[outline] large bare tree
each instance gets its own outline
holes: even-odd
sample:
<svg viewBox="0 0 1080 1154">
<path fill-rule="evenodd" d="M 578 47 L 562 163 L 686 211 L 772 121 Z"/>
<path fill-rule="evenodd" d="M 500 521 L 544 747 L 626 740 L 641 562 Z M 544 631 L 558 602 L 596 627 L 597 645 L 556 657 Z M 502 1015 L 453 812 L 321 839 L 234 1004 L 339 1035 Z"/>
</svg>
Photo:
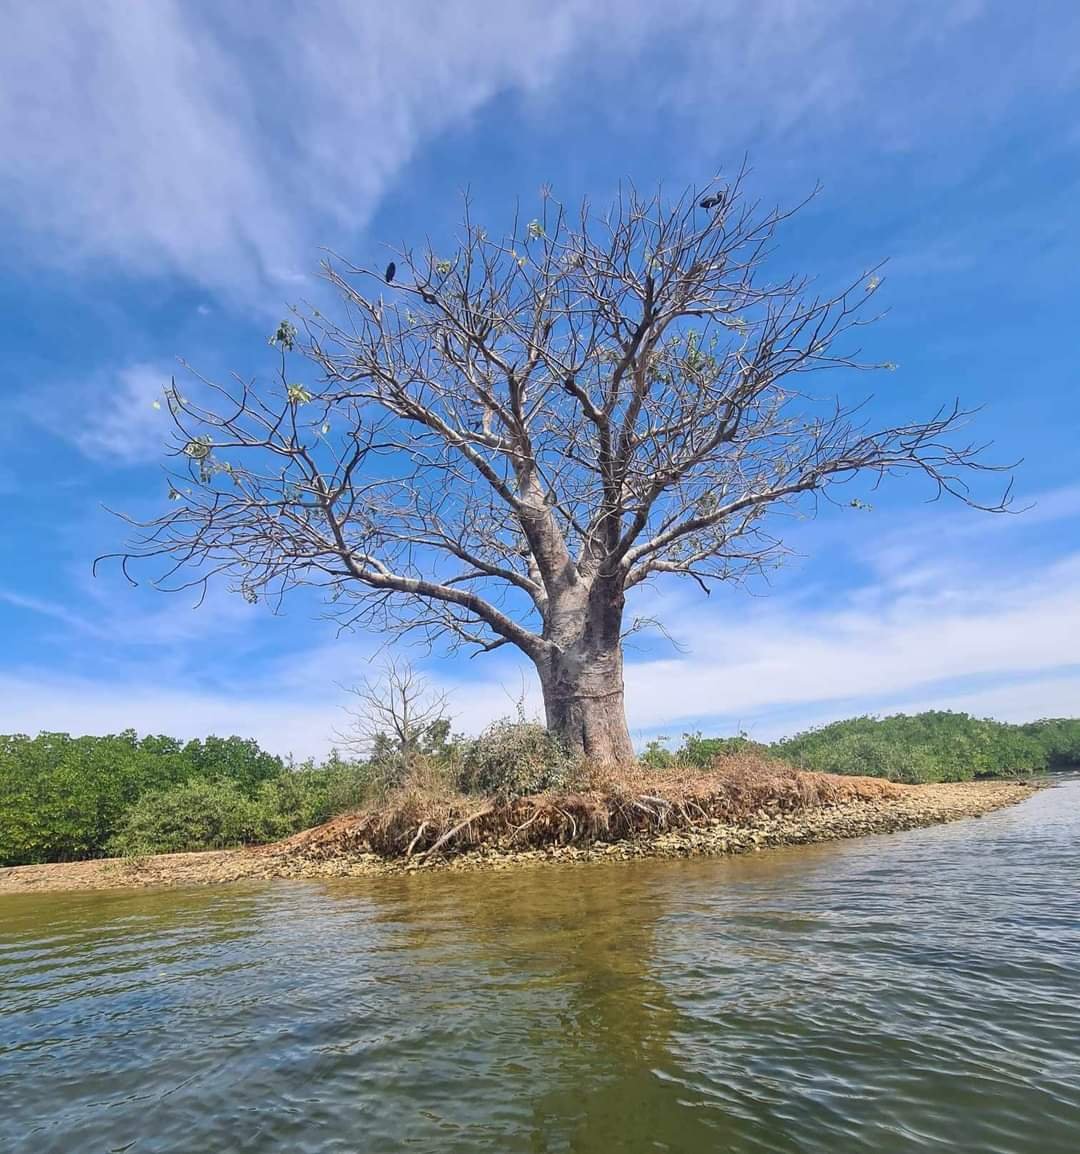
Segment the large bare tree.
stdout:
<svg viewBox="0 0 1080 1154">
<path fill-rule="evenodd" d="M 508 235 L 494 239 L 472 221 L 467 203 L 456 251 L 400 249 L 386 270 L 330 259 L 323 268 L 343 300 L 336 322 L 314 309 L 298 310 L 271 338 L 280 358 L 271 381 L 197 382 L 166 390 L 175 431 L 170 510 L 140 527 L 123 557 L 125 572 L 136 558 L 166 561 L 154 580 L 166 587 L 188 587 L 225 574 L 248 599 L 277 599 L 298 585 L 323 585 L 335 612 L 349 625 L 411 630 L 483 651 L 513 645 L 536 664 L 549 725 L 573 749 L 601 762 L 633 758 L 623 705 L 624 604 L 628 590 L 659 575 L 683 575 L 702 585 L 742 577 L 774 561 L 782 543 L 769 529 L 772 513 L 824 496 L 858 475 L 921 474 L 940 493 L 988 508 L 967 486 L 973 470 L 985 470 L 980 447 L 955 438 L 970 414 L 955 404 L 908 423 L 872 424 L 864 396 L 847 396 L 853 370 L 892 367 L 864 363 L 852 337 L 872 316 L 877 277 L 866 273 L 840 291 L 822 294 L 807 278 L 777 278 L 771 244 L 787 213 L 747 202 L 741 176 L 686 193 L 676 201 L 624 189 L 605 213 L 569 213 L 545 193 L 535 220 L 516 220 Z"/>
</svg>

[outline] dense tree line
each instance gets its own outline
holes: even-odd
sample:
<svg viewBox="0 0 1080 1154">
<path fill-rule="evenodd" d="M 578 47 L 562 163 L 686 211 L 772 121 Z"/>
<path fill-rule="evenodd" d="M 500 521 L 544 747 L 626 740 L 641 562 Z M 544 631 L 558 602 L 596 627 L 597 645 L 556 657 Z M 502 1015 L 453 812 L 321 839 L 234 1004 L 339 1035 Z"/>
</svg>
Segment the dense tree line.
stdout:
<svg viewBox="0 0 1080 1154">
<path fill-rule="evenodd" d="M 347 761 L 334 752 L 323 762 L 294 765 L 262 750 L 255 741 L 232 737 L 183 742 L 165 736 L 138 737 L 134 731 L 102 737 L 74 737 L 59 733 L 0 736 L 0 866 L 76 860 L 90 857 L 188 851 L 271 841 L 317 824 L 405 784 L 425 790 L 523 794 L 565 785 L 573 760 L 544 726 L 520 718 L 497 722 L 475 739 L 450 735 L 448 720 L 436 717 L 415 731 L 374 733 L 364 757 Z"/>
<path fill-rule="evenodd" d="M 1047 719 L 1024 724 L 1009 724 L 950 711 L 930 711 L 912 715 L 899 714 L 886 717 L 862 716 L 811 729 L 766 745 L 755 743 L 744 735 L 732 738 L 709 738 L 687 733 L 680 749 L 668 751 L 658 742 L 645 751 L 647 761 L 706 766 L 718 755 L 751 748 L 805 769 L 835 773 L 880 776 L 907 782 L 961 781 L 986 776 L 1006 776 L 1080 766 L 1080 719 Z"/>
<path fill-rule="evenodd" d="M 916 782 L 957 781 L 986 776 L 1004 776 L 1050 770 L 1080 764 L 1080 720 L 1059 719 L 1016 725 L 945 711 L 930 711 L 914 715 L 900 714 L 881 718 L 866 716 L 838 722 L 779 741 L 772 748 L 775 754 L 797 765 L 820 771 L 886 776 L 896 780 Z"/>
<path fill-rule="evenodd" d="M 0 736 L 0 865 L 71 860 L 95 856 L 215 848 L 280 838 L 369 800 L 380 791 L 414 779 L 427 788 L 483 793 L 527 793 L 570 785 L 574 760 L 543 727 L 519 718 L 497 722 L 475 740 L 451 735 L 445 719 L 428 725 L 403 757 L 399 739 L 380 733 L 363 760 L 345 760 L 333 753 L 325 762 L 294 765 L 264 751 L 252 740 L 213 737 L 185 742 L 165 736 L 138 737 L 134 731 L 102 737 L 74 737 L 60 733 Z M 687 734 L 678 750 L 653 741 L 641 757 L 648 766 L 706 768 L 723 755 L 753 750 L 809 770 L 885 777 L 906 782 L 952 781 L 1080 767 L 1080 719 L 1047 719 L 1017 726 L 953 712 L 933 711 L 914 715 L 866 716 L 840 721 L 762 746 L 743 735 L 724 738 Z"/>
<path fill-rule="evenodd" d="M 321 820 L 358 799 L 365 775 L 361 768 L 333 758 L 323 766 L 290 767 L 250 739 L 213 737 L 185 742 L 164 735 L 139 738 L 133 730 L 116 735 L 73 737 L 65 733 L 0 736 L 0 865 L 81 859 L 110 853 L 211 847 L 280 836 Z"/>
</svg>

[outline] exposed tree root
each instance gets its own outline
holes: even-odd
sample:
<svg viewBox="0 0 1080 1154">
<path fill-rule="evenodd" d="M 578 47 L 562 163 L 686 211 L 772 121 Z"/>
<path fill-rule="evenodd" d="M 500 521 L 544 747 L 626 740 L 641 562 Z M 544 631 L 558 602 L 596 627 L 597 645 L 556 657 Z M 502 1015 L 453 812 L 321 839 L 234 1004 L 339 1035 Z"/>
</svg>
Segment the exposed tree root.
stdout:
<svg viewBox="0 0 1080 1154">
<path fill-rule="evenodd" d="M 658 771 L 635 767 L 597 776 L 577 790 L 506 799 L 488 798 L 479 806 L 475 797 L 440 794 L 414 787 L 401 789 L 376 808 L 346 815 L 257 852 L 300 856 L 315 861 L 363 853 L 422 861 L 479 848 L 533 848 L 618 840 L 713 823 L 737 823 L 759 813 L 787 814 L 849 802 L 901 796 L 907 788 L 884 780 L 803 772 L 749 755 L 725 759 L 710 771 Z"/>
</svg>

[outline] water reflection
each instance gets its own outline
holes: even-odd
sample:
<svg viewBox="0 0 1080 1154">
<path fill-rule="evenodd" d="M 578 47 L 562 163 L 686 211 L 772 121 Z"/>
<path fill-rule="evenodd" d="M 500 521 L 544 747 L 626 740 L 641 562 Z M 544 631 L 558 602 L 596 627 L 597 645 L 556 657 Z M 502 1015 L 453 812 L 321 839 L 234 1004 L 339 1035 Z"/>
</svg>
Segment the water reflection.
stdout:
<svg viewBox="0 0 1080 1154">
<path fill-rule="evenodd" d="M 491 1092 L 517 1104 L 522 1115 L 504 1135 L 505 1148 L 545 1151 L 711 1149 L 717 1138 L 715 1122 L 685 1107 L 686 1091 L 669 1047 L 678 1015 L 654 964 L 658 922 L 668 905 L 663 887 L 653 887 L 632 868 L 565 870 L 553 886 L 535 874 L 495 876 L 471 887 L 467 903 L 440 879 L 422 879 L 401 894 L 401 918 L 412 925 L 428 926 L 443 919 L 442 902 L 449 901 L 457 928 L 456 947 L 466 949 L 473 992 L 482 997 L 486 985 L 493 1000 L 481 1049 L 504 1055 Z"/>
</svg>

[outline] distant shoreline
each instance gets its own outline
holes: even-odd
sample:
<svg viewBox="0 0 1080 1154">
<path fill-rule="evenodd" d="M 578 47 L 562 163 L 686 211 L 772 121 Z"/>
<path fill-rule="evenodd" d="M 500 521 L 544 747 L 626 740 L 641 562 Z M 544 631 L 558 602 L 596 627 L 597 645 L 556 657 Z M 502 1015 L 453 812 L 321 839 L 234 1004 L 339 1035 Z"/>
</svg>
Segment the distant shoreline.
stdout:
<svg viewBox="0 0 1080 1154">
<path fill-rule="evenodd" d="M 286 844 L 135 858 L 118 858 L 0 868 L 0 895 L 89 890 L 200 886 L 250 880 L 385 876 L 432 870 L 494 870 L 559 863 L 723 855 L 902 831 L 978 816 L 1021 802 L 1043 787 L 1041 783 L 982 780 L 903 787 L 896 796 L 852 801 L 785 814 L 758 813 L 734 825 L 715 822 L 618 841 L 517 850 L 494 846 L 422 863 L 360 854 L 314 859 Z"/>
</svg>

